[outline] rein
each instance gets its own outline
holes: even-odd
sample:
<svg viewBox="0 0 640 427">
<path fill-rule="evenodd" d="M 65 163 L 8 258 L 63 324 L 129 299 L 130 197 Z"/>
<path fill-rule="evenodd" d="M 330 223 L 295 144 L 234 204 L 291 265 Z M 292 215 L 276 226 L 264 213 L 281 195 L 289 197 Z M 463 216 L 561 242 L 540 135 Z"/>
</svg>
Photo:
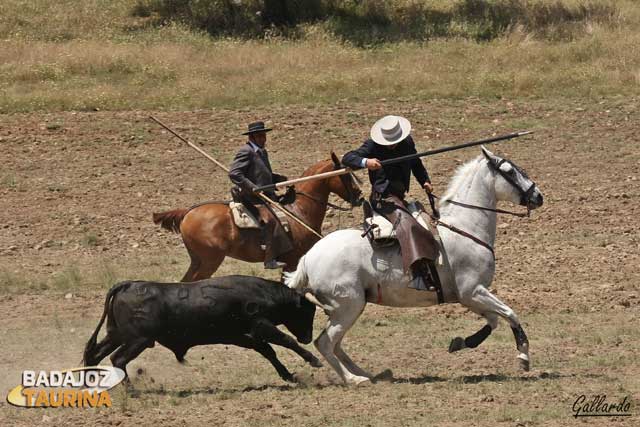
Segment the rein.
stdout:
<svg viewBox="0 0 640 427">
<path fill-rule="evenodd" d="M 435 209 L 433 214 L 429 214 L 436 225 L 440 225 L 456 233 L 466 237 L 489 250 L 495 259 L 495 250 L 491 245 L 479 238 L 459 228 L 440 220 L 439 215 L 435 215 Z M 479 210 L 512 215 L 518 217 L 530 217 L 530 209 L 527 203 L 527 213 L 522 213 L 499 209 L 490 208 L 461 202 L 453 200 L 447 199 L 443 201 L 456 205 L 467 208 Z M 440 198 L 431 192 L 430 197 L 436 198 Z"/>
<path fill-rule="evenodd" d="M 445 199 L 444 202 L 450 203 L 459 206 L 467 208 L 497 213 L 513 215 L 514 216 L 523 218 L 524 217 L 530 217 L 530 209 L 527 203 L 527 213 L 521 212 L 515 212 L 496 208 L 496 209 L 460 202 L 455 200 Z M 433 198 L 440 198 L 434 194 L 432 194 Z"/>
<path fill-rule="evenodd" d="M 482 246 L 488 249 L 492 254 L 495 260 L 495 252 L 493 247 L 484 241 L 477 237 L 459 228 L 449 224 L 441 221 L 440 219 L 435 217 L 433 214 L 429 214 L 432 219 L 436 224 L 444 227 L 456 233 L 468 238 L 473 241 Z"/>
<path fill-rule="evenodd" d="M 344 211 L 349 211 L 352 209 L 342 207 L 327 201 L 328 202 L 325 202 L 305 192 L 298 191 L 297 190 L 295 194 L 304 196 L 320 204 L 325 204 L 330 207 L 337 210 Z"/>
</svg>

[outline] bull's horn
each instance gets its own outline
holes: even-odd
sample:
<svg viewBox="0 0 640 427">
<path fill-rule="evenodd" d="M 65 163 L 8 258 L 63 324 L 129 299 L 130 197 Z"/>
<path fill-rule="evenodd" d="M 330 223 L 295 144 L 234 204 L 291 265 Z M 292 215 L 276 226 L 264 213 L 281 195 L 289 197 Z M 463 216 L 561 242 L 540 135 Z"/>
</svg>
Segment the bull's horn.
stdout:
<svg viewBox="0 0 640 427">
<path fill-rule="evenodd" d="M 305 299 L 317 306 L 325 311 L 331 311 L 334 309 L 333 308 L 322 304 L 311 292 L 306 292 L 304 295 Z"/>
</svg>

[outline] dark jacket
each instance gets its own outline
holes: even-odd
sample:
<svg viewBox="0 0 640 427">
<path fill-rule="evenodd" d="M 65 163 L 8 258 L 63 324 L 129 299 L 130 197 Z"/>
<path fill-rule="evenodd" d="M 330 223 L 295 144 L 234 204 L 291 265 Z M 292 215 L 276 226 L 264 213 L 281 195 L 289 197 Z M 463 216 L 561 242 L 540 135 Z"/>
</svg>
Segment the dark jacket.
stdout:
<svg viewBox="0 0 640 427">
<path fill-rule="evenodd" d="M 241 191 L 242 196 L 251 199 L 255 199 L 256 203 L 261 200 L 252 195 L 253 189 L 260 186 L 268 185 L 287 180 L 285 176 L 273 173 L 271 167 L 266 150 L 263 149 L 263 158 L 258 152 L 254 151 L 251 145 L 247 143 L 238 151 L 230 167 L 229 176 L 231 180 Z M 264 192 L 267 196 L 273 199 L 276 195 L 272 192 Z"/>
<path fill-rule="evenodd" d="M 385 166 L 378 170 L 368 170 L 372 190 L 385 196 L 392 194 L 402 198 L 409 189 L 411 171 L 421 186 L 426 182 L 431 182 L 428 173 L 420 159 L 416 159 Z M 369 139 L 364 142 L 361 147 L 345 154 L 342 159 L 342 163 L 346 166 L 353 168 L 362 168 L 362 159 L 367 158 L 376 158 L 381 161 L 406 155 L 413 154 L 417 152 L 412 138 L 409 136 L 399 143 L 395 149 L 390 149 L 375 143 L 373 140 Z"/>
</svg>

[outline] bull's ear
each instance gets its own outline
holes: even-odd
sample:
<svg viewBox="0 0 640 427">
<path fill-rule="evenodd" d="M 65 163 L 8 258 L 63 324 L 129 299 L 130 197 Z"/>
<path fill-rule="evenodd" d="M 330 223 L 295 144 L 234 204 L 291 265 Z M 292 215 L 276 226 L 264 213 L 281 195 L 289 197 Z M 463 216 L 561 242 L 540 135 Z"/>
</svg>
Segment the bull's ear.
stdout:
<svg viewBox="0 0 640 427">
<path fill-rule="evenodd" d="M 336 168 L 340 168 L 341 164 L 340 161 L 334 152 L 332 150 L 331 154 L 331 158 L 333 162 L 336 167 Z"/>
</svg>

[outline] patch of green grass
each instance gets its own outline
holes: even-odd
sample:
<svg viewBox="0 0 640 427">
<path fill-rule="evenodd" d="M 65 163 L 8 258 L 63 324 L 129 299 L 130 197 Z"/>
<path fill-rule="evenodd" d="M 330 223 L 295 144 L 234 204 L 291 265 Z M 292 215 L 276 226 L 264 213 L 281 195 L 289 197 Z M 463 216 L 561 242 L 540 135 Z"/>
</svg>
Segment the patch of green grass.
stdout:
<svg viewBox="0 0 640 427">
<path fill-rule="evenodd" d="M 67 291 L 71 290 L 76 289 L 82 285 L 85 280 L 77 266 L 72 265 L 67 267 L 59 273 L 53 275 L 50 281 L 50 285 L 54 290 L 63 291 Z"/>
<path fill-rule="evenodd" d="M 10 293 L 29 288 L 29 282 L 23 277 L 15 273 L 4 270 L 0 271 L 0 291 L 3 293 Z"/>
<path fill-rule="evenodd" d="M 8 189 L 15 190 L 17 187 L 17 181 L 16 177 L 14 173 L 9 173 L 3 176 L 1 181 L 3 186 Z"/>
<path fill-rule="evenodd" d="M 94 247 L 98 246 L 99 242 L 99 238 L 96 233 L 90 232 L 83 236 L 81 240 L 81 244 L 86 247 Z"/>
<path fill-rule="evenodd" d="M 97 274 L 98 278 L 98 283 L 103 287 L 108 289 L 120 280 L 120 277 L 114 266 L 111 263 L 103 262 Z"/>
</svg>

